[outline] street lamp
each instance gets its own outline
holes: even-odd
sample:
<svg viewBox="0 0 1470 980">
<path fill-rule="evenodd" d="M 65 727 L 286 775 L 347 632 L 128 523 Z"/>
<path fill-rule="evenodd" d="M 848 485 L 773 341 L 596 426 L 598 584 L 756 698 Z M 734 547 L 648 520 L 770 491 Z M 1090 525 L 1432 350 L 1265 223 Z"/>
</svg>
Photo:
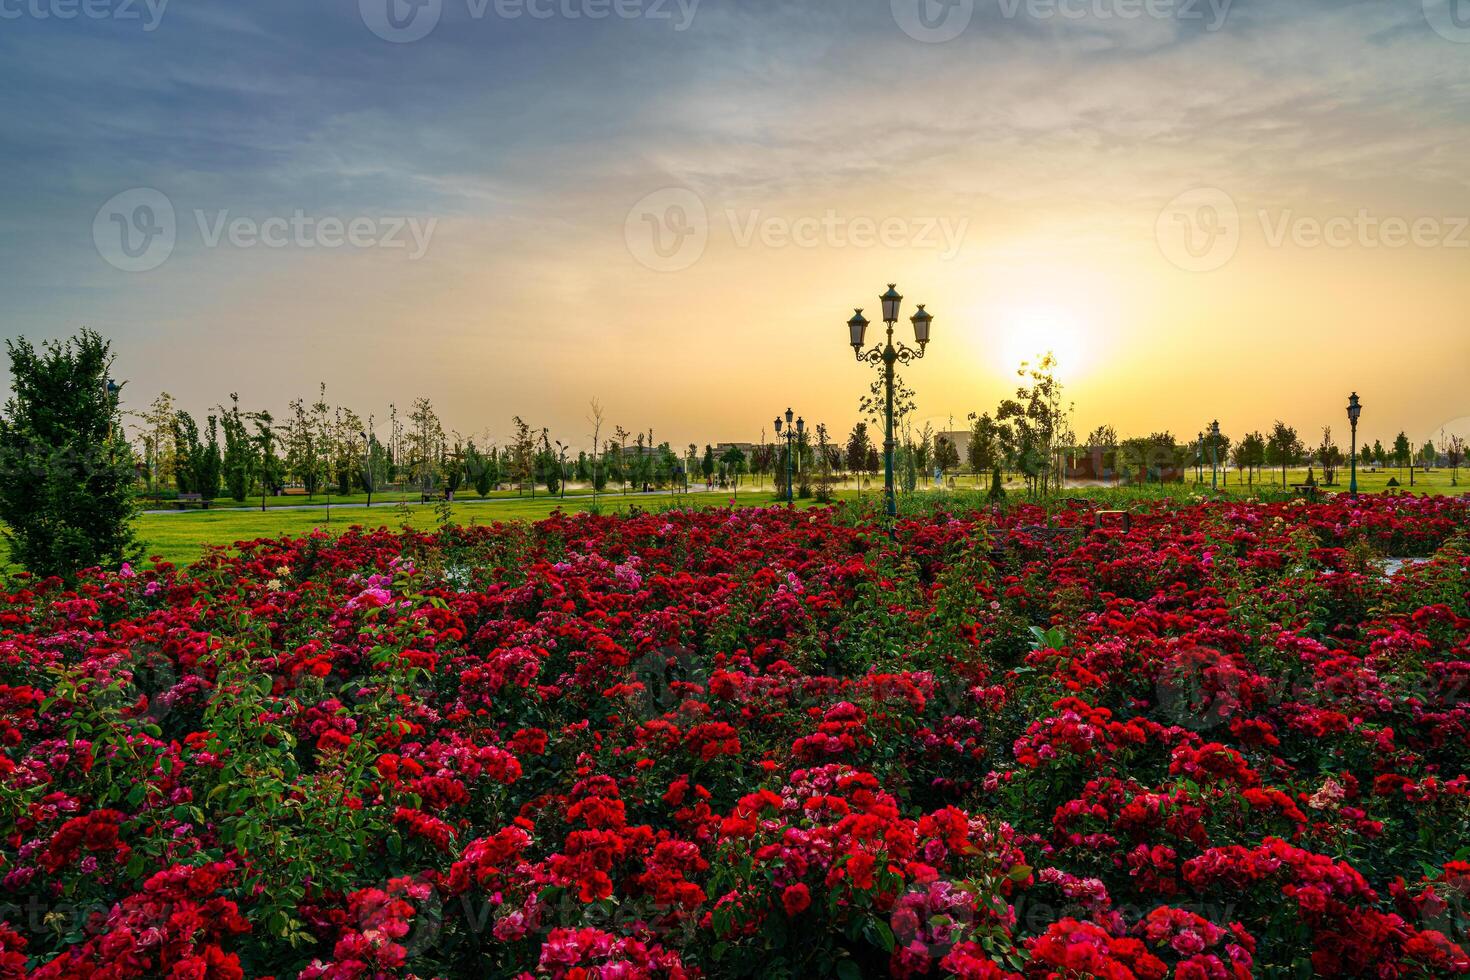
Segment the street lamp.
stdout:
<svg viewBox="0 0 1470 980">
<path fill-rule="evenodd" d="M 372 505 L 372 497 L 374 478 L 372 471 L 372 450 L 371 440 L 365 431 L 360 431 L 359 435 L 364 443 L 364 463 L 363 480 L 367 495 L 366 508 L 370 509 Z"/>
<path fill-rule="evenodd" d="M 1218 420 L 1214 420 L 1211 426 L 1211 446 L 1212 468 L 1212 490 L 1218 490 L 1218 451 L 1220 436 L 1220 428 Z"/>
<path fill-rule="evenodd" d="M 886 341 L 864 351 L 867 322 L 859 308 L 848 322 L 850 343 L 858 361 L 883 366 L 885 397 L 885 429 L 884 452 L 885 474 L 885 507 L 889 522 L 889 536 L 894 537 L 893 523 L 897 514 L 894 480 L 894 426 L 895 364 L 908 364 L 923 357 L 929 341 L 933 318 L 921 303 L 911 318 L 917 349 L 893 341 L 893 328 L 898 319 L 902 298 L 893 283 L 880 298 L 886 331 Z"/>
<path fill-rule="evenodd" d="M 1358 495 L 1358 487 L 1356 475 L 1357 452 L 1356 447 L 1356 435 L 1358 423 L 1362 412 L 1362 407 L 1358 393 L 1352 392 L 1347 410 L 1351 429 L 1350 494 L 1355 500 Z"/>
<path fill-rule="evenodd" d="M 795 417 L 793 426 L 794 412 L 789 407 L 785 414 L 784 437 L 787 444 L 787 475 L 788 479 L 787 492 L 788 505 L 794 505 L 794 463 L 793 459 L 796 440 L 805 433 L 804 419 Z M 775 431 L 778 438 L 782 438 L 783 428 L 782 419 L 778 416 L 774 422 Z"/>
</svg>

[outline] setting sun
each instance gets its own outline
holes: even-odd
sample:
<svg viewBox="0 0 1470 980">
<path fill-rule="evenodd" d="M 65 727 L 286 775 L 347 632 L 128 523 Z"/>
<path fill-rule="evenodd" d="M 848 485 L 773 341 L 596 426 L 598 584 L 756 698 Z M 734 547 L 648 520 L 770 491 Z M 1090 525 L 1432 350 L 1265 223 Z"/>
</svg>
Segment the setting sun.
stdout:
<svg viewBox="0 0 1470 980">
<path fill-rule="evenodd" d="M 1003 317 L 1004 330 L 1001 343 L 996 346 L 997 368 L 1006 373 L 1014 371 L 1024 362 L 1032 362 L 1047 353 L 1053 353 L 1058 363 L 1058 373 L 1065 377 L 1075 378 L 1086 369 L 1088 357 L 1087 334 L 1080 316 L 1063 308 L 1052 306 L 1037 306 L 1014 310 Z"/>
</svg>

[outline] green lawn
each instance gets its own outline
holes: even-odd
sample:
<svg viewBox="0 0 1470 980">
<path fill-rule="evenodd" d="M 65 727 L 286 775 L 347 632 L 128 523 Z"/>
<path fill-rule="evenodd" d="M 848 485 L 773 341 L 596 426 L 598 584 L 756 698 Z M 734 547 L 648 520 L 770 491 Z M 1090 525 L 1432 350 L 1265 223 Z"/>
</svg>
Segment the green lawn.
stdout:
<svg viewBox="0 0 1470 980">
<path fill-rule="evenodd" d="M 181 565 L 198 558 L 208 545 L 223 546 L 263 537 L 302 536 L 319 529 L 336 534 L 352 526 L 433 528 L 439 521 L 438 507 L 418 504 L 407 505 L 364 509 L 362 496 L 355 498 L 358 506 L 342 505 L 342 498 L 334 498 L 334 506 L 297 510 L 193 510 L 139 516 L 137 532 L 147 546 L 147 553 Z M 449 508 L 452 522 L 469 526 L 545 518 L 558 508 L 570 513 L 585 510 L 593 503 L 589 495 L 571 492 L 565 500 L 543 495 L 517 497 L 513 491 L 501 491 L 499 503 L 458 502 Z M 604 512 L 624 511 L 632 507 L 655 510 L 673 506 L 726 506 L 730 500 L 728 493 L 695 493 L 684 496 L 603 493 L 598 501 Z M 1470 494 L 1470 469 L 1462 471 L 1460 486 L 1452 486 L 1449 470 L 1415 474 L 1414 493 Z M 1281 487 L 1280 473 L 1263 473 L 1253 488 L 1232 470 L 1222 489 L 1237 495 L 1265 487 Z M 739 507 L 766 506 L 774 502 L 769 482 L 763 487 L 743 487 L 738 498 Z M 1383 492 L 1390 477 L 1399 477 L 1396 470 L 1374 473 L 1359 472 L 1360 490 L 1365 493 Z M 859 499 L 855 482 L 838 483 L 838 500 Z M 870 479 L 861 497 L 876 504 L 882 479 Z M 966 474 L 957 480 L 958 490 L 975 490 L 975 480 Z M 1288 472 L 1288 483 L 1303 483 L 1307 472 L 1303 469 Z M 307 503 L 299 497 L 274 498 L 275 506 Z M 1202 485 L 1187 480 L 1182 489 L 1209 489 L 1208 472 Z M 1335 490 L 1346 491 L 1346 471 Z M 1021 490 L 1019 483 L 1010 483 L 1012 495 Z M 3 544 L 0 540 L 0 567 L 4 567 Z M 798 501 L 798 506 L 812 506 L 812 501 Z M 1401 481 L 1408 491 L 1407 470 Z"/>
<path fill-rule="evenodd" d="M 136 523 L 139 536 L 147 545 L 147 553 L 178 564 L 198 559 L 208 545 L 226 545 L 262 537 L 303 536 L 318 529 L 337 534 L 352 526 L 433 528 L 439 522 L 439 507 L 415 504 L 407 507 L 332 507 L 329 516 L 326 509 L 279 511 L 196 510 L 171 514 L 143 514 Z M 589 495 L 570 495 L 564 500 L 543 496 L 512 499 L 502 503 L 457 503 L 450 506 L 451 522 L 468 526 L 485 525 L 508 521 L 540 520 L 559 509 L 571 514 L 585 510 L 593 504 Z M 687 496 L 603 494 L 598 503 L 604 513 L 623 512 L 634 506 L 650 511 L 673 506 L 728 506 L 732 497 L 723 493 L 695 493 Z M 774 502 L 771 490 L 742 490 L 738 496 L 738 506 L 766 506 Z M 810 501 L 798 501 L 798 506 L 811 506 Z M 855 499 L 856 492 L 838 495 Z"/>
</svg>

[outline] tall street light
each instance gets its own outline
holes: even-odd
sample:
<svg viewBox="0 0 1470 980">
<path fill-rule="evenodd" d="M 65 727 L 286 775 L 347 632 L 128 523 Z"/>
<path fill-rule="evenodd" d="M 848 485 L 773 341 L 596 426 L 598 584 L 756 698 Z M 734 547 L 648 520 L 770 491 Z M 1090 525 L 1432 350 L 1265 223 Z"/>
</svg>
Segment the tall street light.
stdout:
<svg viewBox="0 0 1470 980">
<path fill-rule="evenodd" d="M 893 523 L 897 514 L 894 478 L 894 418 L 895 364 L 908 364 L 923 357 L 929 341 L 933 317 L 921 303 L 911 319 L 918 348 L 914 349 L 893 341 L 893 328 L 898 319 L 902 298 L 894 284 L 890 284 L 887 292 L 880 297 L 886 331 L 886 341 L 864 351 L 865 338 L 868 322 L 859 308 L 848 322 L 851 346 L 858 361 L 883 366 L 885 394 L 885 431 L 884 452 L 885 474 L 885 507 L 889 522 L 889 536 L 894 537 Z"/>
<path fill-rule="evenodd" d="M 784 437 L 787 444 L 787 495 L 788 505 L 794 505 L 794 464 L 793 460 L 795 443 L 798 437 L 804 434 L 804 418 L 795 418 L 793 426 L 794 412 L 789 407 L 785 413 Z M 774 422 L 775 431 L 778 438 L 782 438 L 783 428 L 782 418 L 778 416 Z"/>
<path fill-rule="evenodd" d="M 1350 494 L 1355 500 L 1358 495 L 1358 486 L 1356 474 L 1357 454 L 1357 443 L 1356 436 L 1358 423 L 1362 412 L 1362 407 L 1358 393 L 1352 392 L 1347 409 L 1351 430 L 1350 485 Z"/>
<path fill-rule="evenodd" d="M 1218 490 L 1218 451 L 1220 435 L 1220 428 L 1218 420 L 1212 422 L 1211 429 L 1212 484 L 1212 490 Z"/>
<path fill-rule="evenodd" d="M 371 439 L 365 431 L 360 431 L 359 435 L 364 441 L 364 465 L 363 478 L 367 495 L 366 507 L 370 509 L 372 505 L 372 497 L 374 477 L 372 471 L 372 444 Z"/>
</svg>

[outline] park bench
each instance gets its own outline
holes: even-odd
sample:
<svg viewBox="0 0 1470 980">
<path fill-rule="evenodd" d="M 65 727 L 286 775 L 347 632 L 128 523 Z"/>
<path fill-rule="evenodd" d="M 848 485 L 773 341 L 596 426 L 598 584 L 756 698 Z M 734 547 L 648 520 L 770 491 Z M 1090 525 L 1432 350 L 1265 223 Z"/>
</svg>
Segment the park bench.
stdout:
<svg viewBox="0 0 1470 980">
<path fill-rule="evenodd" d="M 1000 562 L 1020 548 L 1028 546 L 1032 540 L 1050 556 L 1064 550 L 1069 552 L 1080 545 L 1086 532 L 1082 527 L 1064 527 L 1032 525 L 1018 527 L 1011 531 L 996 531 L 991 536 L 991 558 Z"/>
<path fill-rule="evenodd" d="M 208 509 L 208 502 L 203 499 L 201 494 L 197 493 L 179 493 L 176 499 L 176 506 L 180 509 L 186 509 L 189 504 L 198 504 L 204 509 Z"/>
<path fill-rule="evenodd" d="M 423 504 L 443 502 L 452 502 L 454 498 L 454 492 L 446 489 L 437 491 L 427 490 L 422 491 L 420 495 L 420 503 Z"/>
<path fill-rule="evenodd" d="M 1132 528 L 1132 512 L 1125 510 L 1102 510 L 1095 513 L 1095 528 L 1102 529 L 1114 519 L 1125 533 L 1130 532 Z"/>
<path fill-rule="evenodd" d="M 1315 483 L 1309 484 L 1304 483 L 1302 484 L 1292 484 L 1291 488 L 1297 496 L 1301 496 L 1310 500 L 1314 500 L 1318 497 L 1320 489 L 1320 485 Z"/>
</svg>

